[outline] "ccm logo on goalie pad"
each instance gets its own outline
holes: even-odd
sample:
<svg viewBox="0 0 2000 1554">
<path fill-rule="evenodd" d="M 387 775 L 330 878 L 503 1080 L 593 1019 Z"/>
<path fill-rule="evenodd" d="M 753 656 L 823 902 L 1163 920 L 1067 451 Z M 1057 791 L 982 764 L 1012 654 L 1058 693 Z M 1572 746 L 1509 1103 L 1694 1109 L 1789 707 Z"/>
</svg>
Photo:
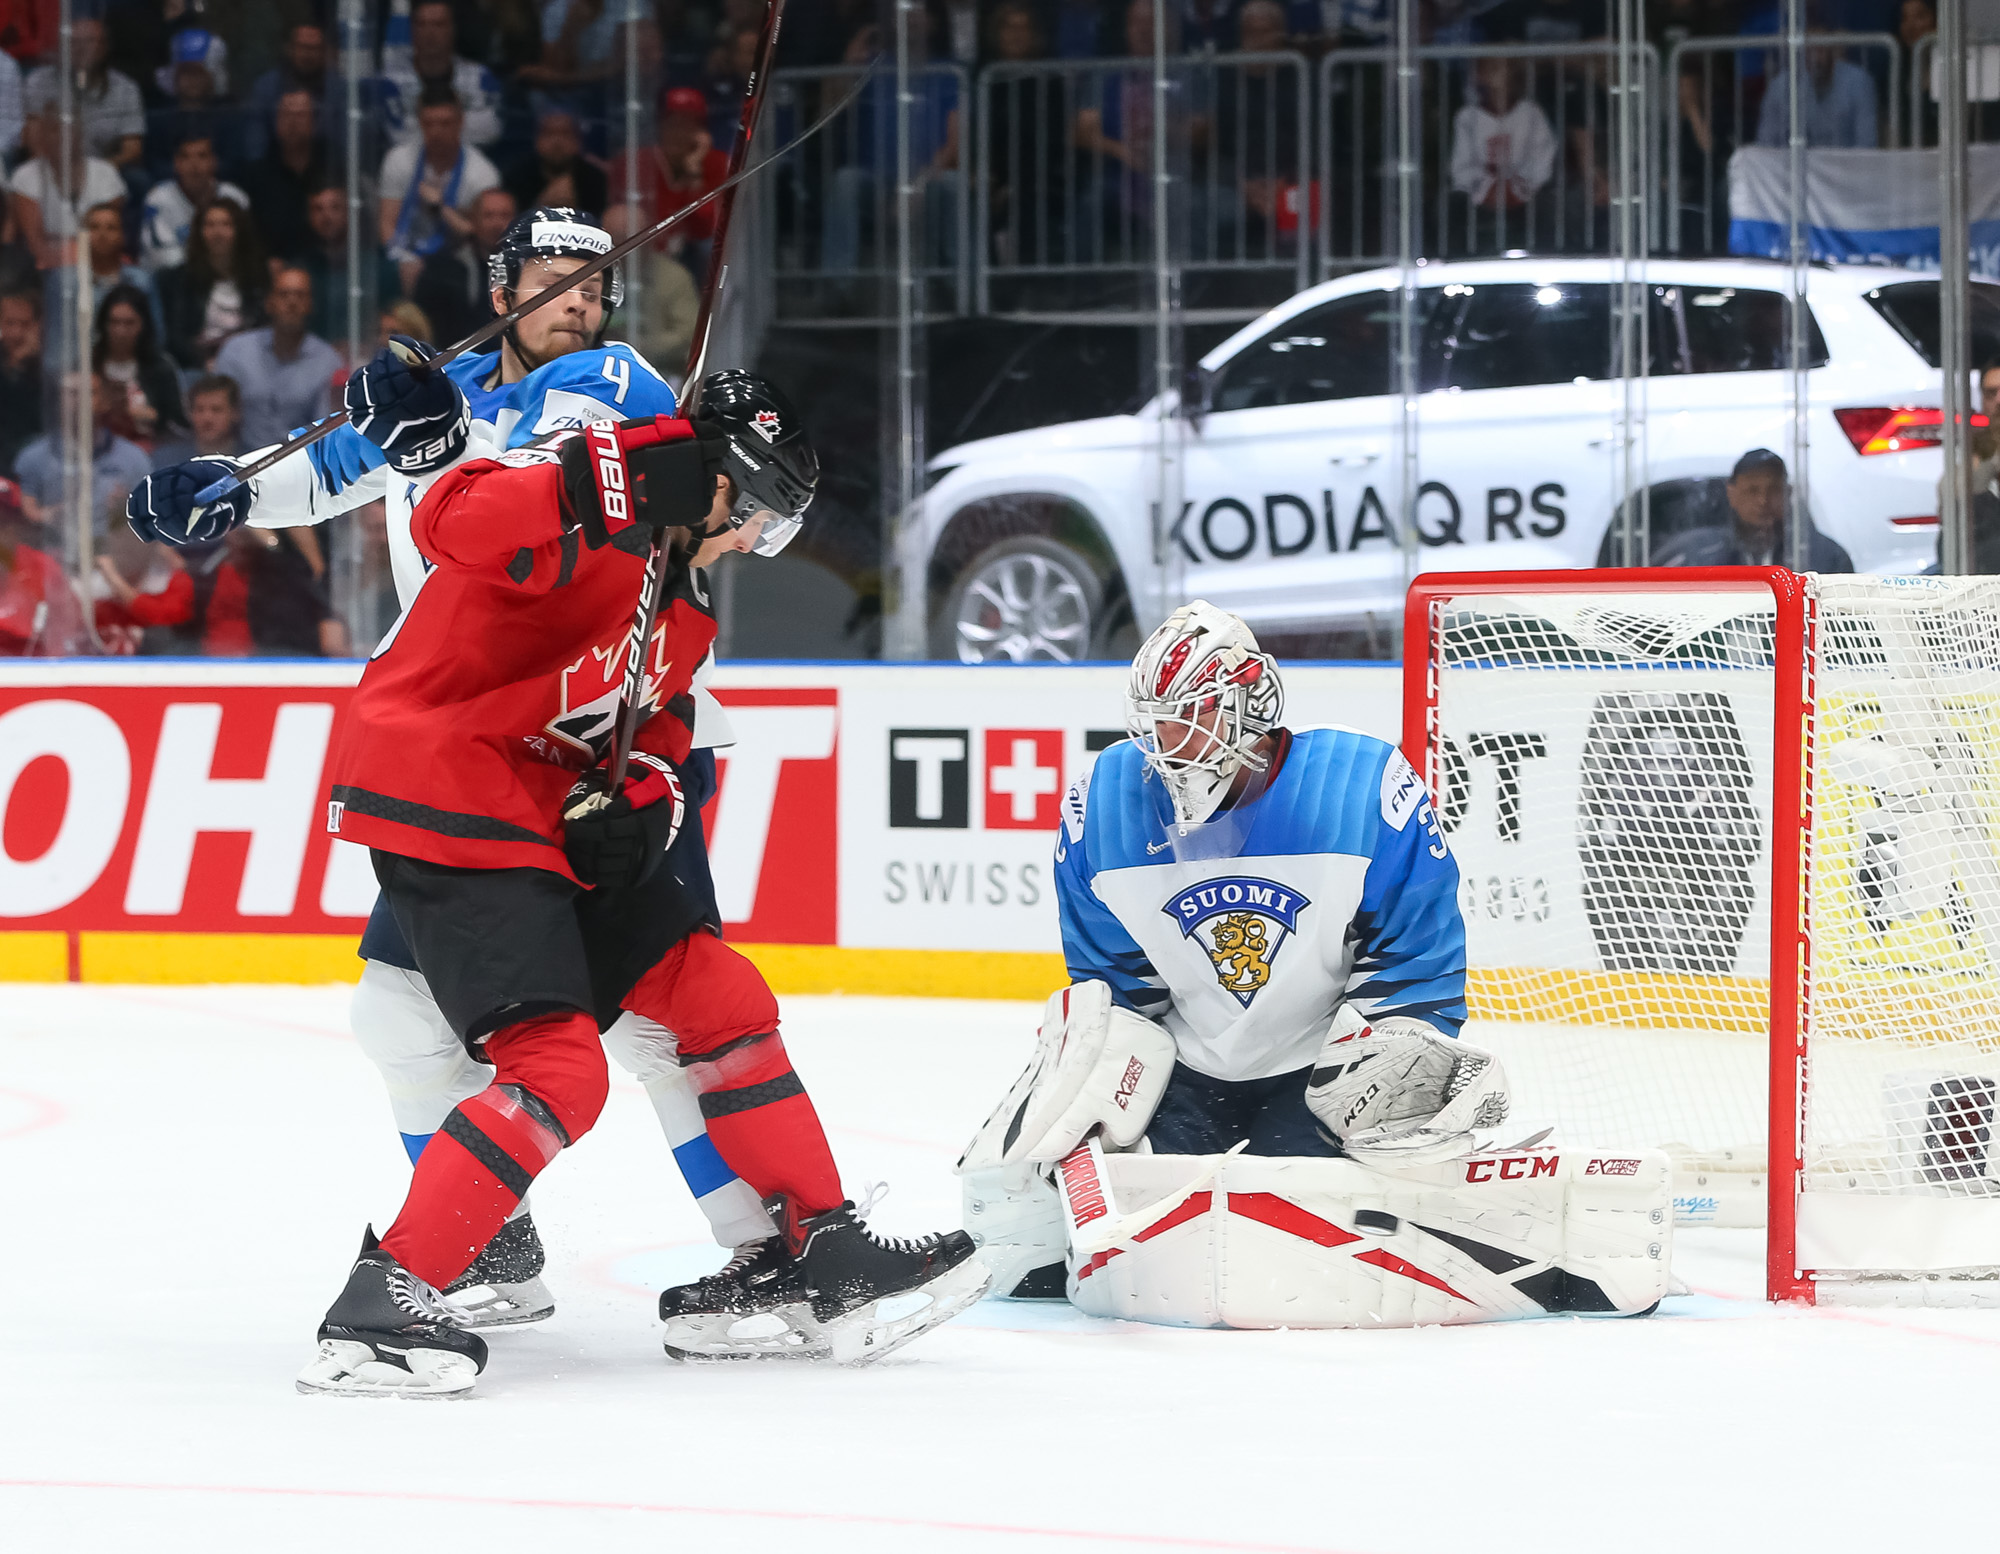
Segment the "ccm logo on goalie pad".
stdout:
<svg viewBox="0 0 2000 1554">
<path fill-rule="evenodd" d="M 1546 1157 L 1508 1157 L 1496 1160 L 1492 1159 L 1474 1160 L 1467 1163 L 1465 1182 L 1480 1183 L 1495 1180 L 1530 1180 L 1555 1174 L 1560 1156 Z"/>
<path fill-rule="evenodd" d="M 590 442 L 594 459 L 601 507 L 607 526 L 626 523 L 629 517 L 626 471 L 616 428 L 608 423 L 595 422 L 584 432 Z"/>
<path fill-rule="evenodd" d="M 1641 1163 L 1638 1159 L 1592 1159 L 1586 1167 L 1585 1176 L 1602 1175 L 1633 1176 L 1637 1174 Z"/>
</svg>

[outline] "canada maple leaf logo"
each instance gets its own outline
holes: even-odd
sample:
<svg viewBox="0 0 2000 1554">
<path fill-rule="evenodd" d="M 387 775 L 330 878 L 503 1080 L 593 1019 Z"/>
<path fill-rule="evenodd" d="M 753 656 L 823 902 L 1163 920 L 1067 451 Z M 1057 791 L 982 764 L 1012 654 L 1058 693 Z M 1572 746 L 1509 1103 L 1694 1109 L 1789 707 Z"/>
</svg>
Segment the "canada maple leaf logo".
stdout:
<svg viewBox="0 0 2000 1554">
<path fill-rule="evenodd" d="M 781 429 L 781 418 L 776 411 L 768 409 L 756 411 L 751 420 L 752 428 L 768 443 L 775 443 Z"/>
</svg>

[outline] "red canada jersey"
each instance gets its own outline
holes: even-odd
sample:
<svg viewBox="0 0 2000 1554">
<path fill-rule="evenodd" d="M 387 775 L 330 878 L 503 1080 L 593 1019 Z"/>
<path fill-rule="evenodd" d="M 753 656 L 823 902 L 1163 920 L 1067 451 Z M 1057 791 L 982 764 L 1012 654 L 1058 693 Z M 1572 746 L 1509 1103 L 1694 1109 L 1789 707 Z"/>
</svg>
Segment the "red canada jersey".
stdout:
<svg viewBox="0 0 2000 1554">
<path fill-rule="evenodd" d="M 611 746 L 646 563 L 647 529 L 634 523 L 593 551 L 566 516 L 558 441 L 466 463 L 436 482 L 412 515 L 412 538 L 432 569 L 361 677 L 334 757 L 328 828 L 349 841 L 450 866 L 474 868 L 537 867 L 574 879 L 562 847 L 561 803 L 581 771 L 600 762 Z M 670 572 L 649 648 L 637 749 L 680 763 L 690 753 L 694 716 L 691 681 L 713 642 L 716 624 L 698 574 L 682 565 Z"/>
</svg>

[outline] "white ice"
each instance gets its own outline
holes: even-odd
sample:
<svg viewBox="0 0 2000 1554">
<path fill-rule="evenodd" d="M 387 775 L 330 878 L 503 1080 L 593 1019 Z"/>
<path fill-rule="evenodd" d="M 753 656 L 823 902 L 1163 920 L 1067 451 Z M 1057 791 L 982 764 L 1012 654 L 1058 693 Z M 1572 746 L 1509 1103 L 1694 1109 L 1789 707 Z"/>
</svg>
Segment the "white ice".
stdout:
<svg viewBox="0 0 2000 1554">
<path fill-rule="evenodd" d="M 1759 1232 L 1684 1234 L 1678 1270 L 1695 1291 L 1646 1321 L 1552 1320 L 1489 1327 L 1378 1332 L 1196 1332 L 1091 1320 L 1066 1308 L 988 1303 L 871 1369 L 678 1367 L 661 1356 L 652 1292 L 719 1263 L 637 1089 L 618 1083 L 600 1126 L 535 1188 L 559 1311 L 547 1325 L 492 1335 L 493 1362 L 472 1399 L 426 1403 L 301 1397 L 291 1385 L 366 1222 L 392 1216 L 407 1172 L 377 1080 L 345 1031 L 345 989 L 120 988 L 0 986 L 0 1549 L 57 1551 L 674 1550 L 1306 1549 L 1388 1554 L 1980 1549 L 2000 1539 L 1992 1486 L 2000 1451 L 2000 1313 L 1776 1310 L 1761 1304 Z M 894 1184 L 876 1223 L 904 1233 L 956 1222 L 952 1157 L 1026 1054 L 1036 1009 L 1018 1004 L 803 998 L 787 1001 L 787 1038 L 854 1188 L 873 1178 Z"/>
</svg>

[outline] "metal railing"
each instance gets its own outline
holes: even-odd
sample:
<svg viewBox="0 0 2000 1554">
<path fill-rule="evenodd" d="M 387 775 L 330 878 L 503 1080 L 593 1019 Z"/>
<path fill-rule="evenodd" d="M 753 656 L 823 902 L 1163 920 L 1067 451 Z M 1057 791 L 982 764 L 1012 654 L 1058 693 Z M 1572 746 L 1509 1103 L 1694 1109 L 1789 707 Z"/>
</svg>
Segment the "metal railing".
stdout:
<svg viewBox="0 0 2000 1554">
<path fill-rule="evenodd" d="M 1704 38 L 1683 40 L 1669 52 L 1661 94 L 1666 104 L 1666 246 L 1680 256 L 1727 253 L 1729 224 L 1728 169 L 1730 155 L 1740 146 L 1761 143 L 1786 144 L 1783 137 L 1770 141 L 1771 128 L 1759 122 L 1783 100 L 1768 97 L 1767 84 L 1784 75 L 1783 37 L 1765 38 Z M 1878 114 L 1878 144 L 1895 149 L 1902 134 L 1901 94 L 1904 77 L 1899 40 L 1886 33 L 1828 33 L 1811 35 L 1807 53 L 1839 49 L 1845 63 L 1854 64 L 1853 55 L 1882 56 L 1883 70 L 1868 70 L 1872 88 L 1886 110 Z"/>
<path fill-rule="evenodd" d="M 1967 126 L 1969 143 L 2000 142 L 2000 40 L 1974 39 L 1967 44 Z M 1908 121 L 1905 140 L 1912 147 L 1931 147 L 1938 143 L 1937 101 L 1934 78 L 1937 37 L 1933 34 L 1921 38 L 1911 49 L 1908 76 Z"/>
<path fill-rule="evenodd" d="M 849 109 L 808 144 L 780 160 L 776 218 L 763 229 L 779 322 L 796 325 L 881 323 L 895 317 L 897 269 L 895 234 L 897 144 L 894 76 L 873 80 Z M 964 67 L 934 62 L 912 70 L 911 136 L 923 232 L 915 247 L 914 274 L 925 289 L 928 312 L 965 314 L 970 306 L 970 231 L 965 124 L 971 81 Z M 778 70 L 772 78 L 775 143 L 788 143 L 840 98 L 860 72 L 855 66 Z"/>
<path fill-rule="evenodd" d="M 1511 249 L 1608 254 L 1615 246 L 1610 185 L 1616 44 L 1607 43 L 1431 46 L 1418 49 L 1418 143 L 1427 198 L 1420 232 L 1421 252 L 1438 258 L 1497 256 Z M 1395 262 L 1386 213 L 1394 209 L 1392 50 L 1330 52 L 1320 63 L 1317 179 L 1319 275 L 1326 276 Z M 1492 78 L 1502 72 L 1513 113 L 1506 164 L 1494 163 L 1473 140 L 1482 128 L 1474 113 L 1504 87 Z M 1647 95 L 1659 70 L 1656 52 L 1646 44 L 1638 90 Z M 1636 122 L 1650 127 L 1656 119 L 1648 94 Z M 1482 60 L 1500 64 L 1480 82 Z"/>
<path fill-rule="evenodd" d="M 1145 292 L 1154 267 L 1152 59 L 1001 63 L 982 72 L 978 103 L 976 298 L 982 314 L 1059 316 L 1083 310 L 1107 320 L 1150 314 Z M 1251 316 L 1311 280 L 1311 221 L 1302 205 L 1311 180 L 1311 80 L 1304 56 L 1286 51 L 1178 59 L 1169 71 L 1169 96 L 1178 103 L 1166 134 L 1173 257 L 1191 316 Z"/>
</svg>

